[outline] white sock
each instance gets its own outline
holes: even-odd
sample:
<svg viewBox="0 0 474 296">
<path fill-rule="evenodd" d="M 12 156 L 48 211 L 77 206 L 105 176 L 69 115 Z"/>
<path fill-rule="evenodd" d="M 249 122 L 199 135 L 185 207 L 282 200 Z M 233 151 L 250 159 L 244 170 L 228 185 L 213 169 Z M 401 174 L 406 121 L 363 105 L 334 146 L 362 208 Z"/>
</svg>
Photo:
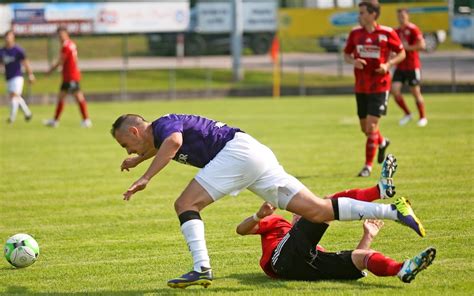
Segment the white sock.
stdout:
<svg viewBox="0 0 474 296">
<path fill-rule="evenodd" d="M 16 97 L 14 97 L 11 101 L 10 117 L 10 121 L 12 122 L 15 121 L 16 117 L 18 111 L 19 103 Z"/>
<path fill-rule="evenodd" d="M 397 210 L 389 204 L 380 204 L 360 201 L 348 198 L 338 198 L 339 220 L 343 221 L 347 221 L 367 219 L 379 219 L 398 220 L 397 214 Z"/>
<path fill-rule="evenodd" d="M 194 266 L 194 270 L 200 272 L 202 267 L 206 267 L 210 268 L 210 261 L 206 245 L 204 228 L 204 224 L 202 220 L 198 219 L 193 219 L 188 221 L 187 221 L 181 225 L 181 229 L 193 258 Z"/>
<path fill-rule="evenodd" d="M 17 97 L 19 104 L 20 107 L 26 116 L 30 116 L 31 114 L 31 112 L 27 105 L 25 101 L 21 96 L 17 96 Z"/>
</svg>

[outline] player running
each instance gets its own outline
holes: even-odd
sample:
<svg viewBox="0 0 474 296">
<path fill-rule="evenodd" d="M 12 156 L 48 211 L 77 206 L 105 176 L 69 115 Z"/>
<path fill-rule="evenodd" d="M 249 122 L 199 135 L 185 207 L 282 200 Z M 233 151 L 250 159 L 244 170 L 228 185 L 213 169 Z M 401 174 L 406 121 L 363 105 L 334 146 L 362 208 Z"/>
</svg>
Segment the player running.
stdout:
<svg viewBox="0 0 474 296">
<path fill-rule="evenodd" d="M 123 195 L 125 200 L 130 200 L 133 194 L 146 188 L 148 182 L 172 160 L 200 168 L 199 172 L 190 182 L 175 202 L 174 206 L 181 225 L 181 229 L 193 258 L 194 265 L 193 270 L 168 282 L 169 287 L 184 288 L 191 285 L 202 285 L 206 287 L 212 283 L 212 272 L 205 239 L 204 224 L 200 216 L 200 211 L 210 204 L 228 194 L 235 195 L 247 188 L 272 205 L 300 215 L 312 223 L 319 223 L 335 220 L 346 221 L 364 219 L 386 219 L 398 221 L 413 229 L 421 236 L 425 236 L 425 230 L 409 205 L 403 198 L 392 204 L 378 204 L 346 198 L 330 199 L 319 199 L 297 179 L 285 172 L 271 150 L 238 128 L 231 127 L 223 123 L 195 115 L 175 114 L 165 115 L 150 123 L 139 115 L 128 114 L 120 116 L 113 124 L 111 132 L 116 141 L 130 154 L 138 154 L 122 161 L 121 170 L 129 170 L 147 159 L 154 158 L 144 175 L 133 183 Z M 391 175 L 386 175 L 389 180 Z"/>
<path fill-rule="evenodd" d="M 380 4 L 369 2 L 360 2 L 359 7 L 359 22 L 361 26 L 353 29 L 350 33 L 344 51 L 344 58 L 347 63 L 354 65 L 355 83 L 355 92 L 357 104 L 357 111 L 362 132 L 366 135 L 366 152 L 365 165 L 357 176 L 364 177 L 370 176 L 375 155 L 378 147 L 378 163 L 383 163 L 385 151 L 390 144 L 389 140 L 383 137 L 379 128 L 379 121 L 381 116 L 386 115 L 388 99 L 391 84 L 389 71 L 390 67 L 397 64 L 405 58 L 405 53 L 402 43 L 393 29 L 385 26 L 379 25 L 376 21 L 380 13 Z"/>
<path fill-rule="evenodd" d="M 425 112 L 424 100 L 422 95 L 420 86 L 421 76 L 421 64 L 418 51 L 425 49 L 425 43 L 422 32 L 420 30 L 417 26 L 409 21 L 409 17 L 408 8 L 397 9 L 397 17 L 400 26 L 396 30 L 396 31 L 402 42 L 406 52 L 406 58 L 397 65 L 393 76 L 392 93 L 394 96 L 396 102 L 404 112 L 404 116 L 399 122 L 400 125 L 405 125 L 412 119 L 412 115 L 405 102 L 401 91 L 404 83 L 408 84 L 411 92 L 415 99 L 417 108 L 419 113 L 419 120 L 417 124 L 418 126 L 423 127 L 427 125 L 428 121 Z"/>
<path fill-rule="evenodd" d="M 5 43 L 5 47 L 0 48 L 0 64 L 3 64 L 5 68 L 5 76 L 7 83 L 7 89 L 11 104 L 9 117 L 6 122 L 12 124 L 15 121 L 19 107 L 23 112 L 26 121 L 30 121 L 32 117 L 32 113 L 26 103 L 22 96 L 24 81 L 22 69 L 22 65 L 23 65 L 28 75 L 28 82 L 32 83 L 36 80 L 29 62 L 23 49 L 15 43 L 15 36 L 13 30 L 9 30 L 4 34 Z"/>
<path fill-rule="evenodd" d="M 54 118 L 44 122 L 45 125 L 51 127 L 57 127 L 59 124 L 59 120 L 65 104 L 65 99 L 70 92 L 75 98 L 79 106 L 82 118 L 81 126 L 87 128 L 91 127 L 92 123 L 89 117 L 87 109 L 87 104 L 83 93 L 80 88 L 80 84 L 81 74 L 78 65 L 78 57 L 76 44 L 71 40 L 65 27 L 59 27 L 57 33 L 62 47 L 61 50 L 61 54 L 57 62 L 51 67 L 47 73 L 48 75 L 54 71 L 60 66 L 62 67 L 62 82 L 59 93 Z"/>
</svg>

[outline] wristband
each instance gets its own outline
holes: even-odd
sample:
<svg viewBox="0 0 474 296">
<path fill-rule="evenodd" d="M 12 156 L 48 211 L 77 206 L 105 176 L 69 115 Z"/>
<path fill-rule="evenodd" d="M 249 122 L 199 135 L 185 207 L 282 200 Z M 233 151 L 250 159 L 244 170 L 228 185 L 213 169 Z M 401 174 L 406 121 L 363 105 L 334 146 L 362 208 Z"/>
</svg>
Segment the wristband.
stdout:
<svg viewBox="0 0 474 296">
<path fill-rule="evenodd" d="M 252 217 L 252 219 L 256 222 L 258 222 L 262 219 L 258 217 L 256 213 L 254 213 Z"/>
</svg>

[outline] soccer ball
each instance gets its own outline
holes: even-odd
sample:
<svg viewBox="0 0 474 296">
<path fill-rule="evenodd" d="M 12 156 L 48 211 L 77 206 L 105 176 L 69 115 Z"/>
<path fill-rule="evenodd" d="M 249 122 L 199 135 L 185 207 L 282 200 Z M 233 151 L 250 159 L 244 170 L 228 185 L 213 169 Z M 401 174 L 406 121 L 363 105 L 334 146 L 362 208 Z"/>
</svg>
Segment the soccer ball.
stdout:
<svg viewBox="0 0 474 296">
<path fill-rule="evenodd" d="M 13 236 L 8 239 L 4 247 L 4 255 L 7 261 L 12 265 L 18 268 L 28 267 L 34 263 L 37 259 L 39 255 L 39 248 L 38 244 L 34 238 L 27 234 L 20 233 Z"/>
</svg>

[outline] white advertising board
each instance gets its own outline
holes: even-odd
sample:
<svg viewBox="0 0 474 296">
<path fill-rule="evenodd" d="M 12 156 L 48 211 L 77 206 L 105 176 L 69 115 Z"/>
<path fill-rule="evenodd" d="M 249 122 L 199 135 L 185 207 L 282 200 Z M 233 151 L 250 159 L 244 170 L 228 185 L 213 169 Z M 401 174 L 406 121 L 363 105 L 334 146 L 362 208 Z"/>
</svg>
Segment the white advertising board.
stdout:
<svg viewBox="0 0 474 296">
<path fill-rule="evenodd" d="M 197 22 L 196 31 L 203 33 L 217 33 L 230 32 L 232 25 L 232 4 L 229 2 L 199 2 L 196 6 L 196 14 Z M 276 1 L 244 1 L 242 10 L 243 14 L 243 24 L 244 32 L 252 32 L 275 31 L 277 27 L 277 5 Z"/>
<path fill-rule="evenodd" d="M 106 34 L 125 33 L 168 32 L 181 32 L 187 29 L 189 22 L 189 1 L 169 1 L 167 2 L 129 2 L 73 3 L 17 3 L 5 5 L 9 18 L 1 18 L 1 23 L 5 22 L 7 28 L 11 27 L 17 35 L 45 35 L 54 33 L 59 25 L 66 26 L 71 33 Z"/>
</svg>

